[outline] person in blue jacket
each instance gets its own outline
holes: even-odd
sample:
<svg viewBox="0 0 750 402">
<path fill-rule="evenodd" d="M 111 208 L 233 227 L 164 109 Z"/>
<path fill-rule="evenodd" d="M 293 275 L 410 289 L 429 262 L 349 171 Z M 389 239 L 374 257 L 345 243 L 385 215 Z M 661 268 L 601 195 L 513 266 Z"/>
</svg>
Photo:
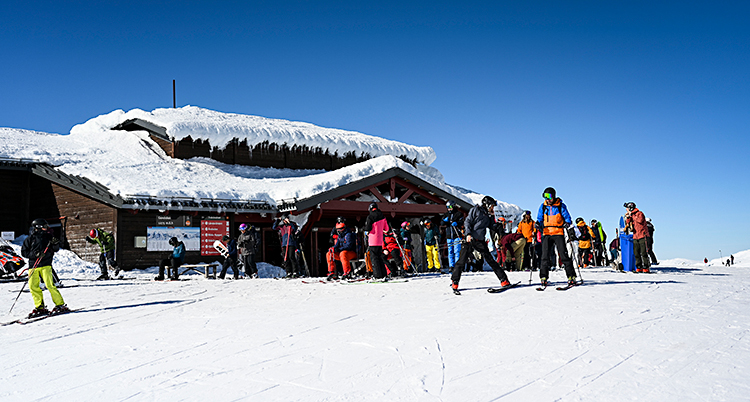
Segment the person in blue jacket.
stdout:
<svg viewBox="0 0 750 402">
<path fill-rule="evenodd" d="M 169 239 L 169 244 L 174 247 L 172 253 L 169 258 L 161 260 L 159 267 L 159 273 L 155 280 L 160 281 L 165 280 L 164 273 L 166 267 L 171 268 L 168 272 L 169 279 L 176 280 L 178 279 L 178 269 L 184 262 L 186 249 L 184 243 L 180 241 L 175 237 Z M 169 275 L 170 271 L 172 275 Z"/>
</svg>

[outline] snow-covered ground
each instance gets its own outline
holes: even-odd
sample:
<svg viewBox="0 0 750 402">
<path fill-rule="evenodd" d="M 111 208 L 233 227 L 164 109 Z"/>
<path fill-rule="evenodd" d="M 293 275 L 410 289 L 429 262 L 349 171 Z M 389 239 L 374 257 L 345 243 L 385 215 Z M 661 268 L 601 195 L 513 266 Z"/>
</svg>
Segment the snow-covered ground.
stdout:
<svg viewBox="0 0 750 402">
<path fill-rule="evenodd" d="M 486 287 L 498 285 L 492 272 L 464 274 L 461 282 L 462 296 L 451 294 L 448 276 L 411 278 L 405 283 L 369 284 L 304 283 L 300 280 L 207 280 L 195 274 L 176 282 L 152 282 L 154 270 L 127 272 L 128 279 L 95 283 L 96 268 L 65 252 L 58 255 L 54 263 L 67 287 L 60 289 L 69 306 L 83 310 L 29 324 L 0 327 L 0 401 L 133 401 L 137 400 L 266 401 L 634 401 L 735 401 L 748 399 L 750 370 L 750 288 L 746 279 L 750 271 L 750 251 L 734 253 L 736 266 L 665 260 L 650 274 L 622 274 L 603 268 L 584 269 L 585 285 L 565 292 L 533 290 L 527 272 L 510 272 L 510 278 L 525 285 L 501 294 L 487 294 Z M 3 283 L 0 287 L 3 322 L 23 315 L 32 310 L 31 296 L 25 292 L 11 314 L 6 314 L 22 283 Z M 563 272 L 553 272 L 551 280 L 564 283 Z"/>
</svg>

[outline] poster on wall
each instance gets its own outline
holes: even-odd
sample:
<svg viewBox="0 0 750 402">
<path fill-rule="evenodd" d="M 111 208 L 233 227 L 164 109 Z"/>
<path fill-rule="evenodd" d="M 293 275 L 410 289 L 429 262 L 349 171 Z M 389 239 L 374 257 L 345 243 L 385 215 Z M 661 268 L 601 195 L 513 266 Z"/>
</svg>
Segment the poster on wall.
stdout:
<svg viewBox="0 0 750 402">
<path fill-rule="evenodd" d="M 200 248 L 202 256 L 217 256 L 221 254 L 212 246 L 215 240 L 222 240 L 222 237 L 229 234 L 229 222 L 226 220 L 201 220 L 200 233 Z"/>
<path fill-rule="evenodd" d="M 170 237 L 175 237 L 184 243 L 187 251 L 196 251 L 200 250 L 200 228 L 196 227 L 179 227 L 157 226 L 147 227 L 147 251 L 172 251 L 173 247 L 169 243 Z"/>
</svg>

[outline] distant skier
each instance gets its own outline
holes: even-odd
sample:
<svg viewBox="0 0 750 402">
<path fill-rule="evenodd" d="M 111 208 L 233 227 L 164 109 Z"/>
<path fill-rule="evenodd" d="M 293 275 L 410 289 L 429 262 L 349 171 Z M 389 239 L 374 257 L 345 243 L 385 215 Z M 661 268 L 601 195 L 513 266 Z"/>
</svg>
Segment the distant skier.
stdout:
<svg viewBox="0 0 750 402">
<path fill-rule="evenodd" d="M 647 230 L 648 228 L 647 244 L 649 256 L 651 260 L 651 265 L 657 265 L 659 264 L 653 250 L 653 235 L 655 230 L 654 226 L 651 221 L 651 218 L 647 218 L 646 220 Z"/>
<path fill-rule="evenodd" d="M 595 265 L 600 266 L 607 265 L 607 254 L 605 249 L 606 245 L 607 236 L 602 227 L 601 222 L 599 222 L 595 219 L 592 219 L 590 223 L 590 227 L 593 234 L 593 243 L 594 241 L 593 249 L 594 253 Z"/>
<path fill-rule="evenodd" d="M 610 242 L 609 246 L 609 250 L 612 257 L 611 260 L 614 262 L 616 262 L 619 256 L 620 245 L 620 241 L 619 236 L 617 236 Z"/>
<path fill-rule="evenodd" d="M 225 244 L 227 248 L 228 253 L 228 257 L 226 257 L 222 265 L 222 269 L 220 275 L 217 277 L 220 279 L 224 279 L 227 271 L 230 266 L 232 269 L 234 280 L 239 279 L 239 269 L 237 265 L 238 259 L 237 240 L 232 238 L 228 235 L 224 235 L 222 240 Z"/>
<path fill-rule="evenodd" d="M 297 255 L 296 251 L 297 247 L 296 238 L 296 233 L 298 229 L 297 224 L 290 220 L 289 215 L 285 214 L 281 218 L 277 218 L 274 222 L 272 229 L 279 232 L 281 238 L 281 242 L 283 263 L 282 262 L 283 267 L 286 272 L 286 277 L 296 277 L 300 276 L 300 266 L 297 259 Z"/>
<path fill-rule="evenodd" d="M 50 234 L 48 223 L 42 219 L 37 219 L 32 222 L 32 233 L 24 240 L 21 251 L 22 256 L 29 260 L 29 275 L 28 282 L 35 308 L 29 315 L 28 318 L 51 314 L 44 305 L 43 293 L 39 285 L 42 279 L 49 291 L 55 306 L 51 313 L 58 314 L 70 311 L 54 283 L 52 272 L 53 254 L 59 250 L 59 240 Z"/>
<path fill-rule="evenodd" d="M 246 278 L 258 278 L 258 273 L 257 266 L 255 260 L 255 256 L 260 243 L 258 239 L 257 232 L 253 226 L 242 223 L 239 227 L 240 234 L 237 240 L 238 248 L 240 256 L 245 272 Z"/>
<path fill-rule="evenodd" d="M 549 275 L 550 257 L 556 247 L 558 255 L 565 270 L 569 285 L 573 286 L 577 285 L 575 268 L 572 261 L 567 252 L 565 241 L 564 232 L 572 223 L 570 215 L 566 206 L 561 199 L 556 197 L 556 192 L 554 188 L 549 187 L 544 190 L 543 195 L 544 201 L 540 207 L 538 212 L 537 221 L 538 226 L 542 228 L 543 235 L 542 242 L 542 258 L 540 270 L 540 278 L 542 287 L 546 287 Z"/>
<path fill-rule="evenodd" d="M 154 278 L 157 281 L 163 281 L 165 278 L 165 270 L 168 266 L 167 275 L 171 280 L 178 280 L 178 272 L 179 268 L 184 262 L 186 249 L 184 243 L 180 241 L 175 237 L 169 239 L 169 244 L 174 247 L 172 253 L 169 258 L 161 260 L 159 266 L 159 271 L 158 276 Z"/>
<path fill-rule="evenodd" d="M 497 202 L 492 196 L 485 196 L 481 201 L 481 205 L 476 205 L 472 207 L 464 221 L 466 243 L 462 247 L 458 261 L 453 269 L 451 278 L 452 282 L 451 286 L 455 293 L 459 294 L 458 290 L 461 274 L 471 255 L 475 251 L 479 252 L 483 260 L 488 263 L 493 270 L 500 281 L 502 287 L 510 286 L 507 275 L 502 268 L 495 260 L 492 256 L 485 241 L 486 232 L 488 228 L 495 228 L 499 232 L 503 230 L 495 226 L 498 226 L 494 219 L 494 207 L 497 206 Z"/>
<path fill-rule="evenodd" d="M 648 232 L 645 215 L 637 208 L 635 202 L 627 202 L 623 205 L 627 210 L 625 215 L 626 225 L 634 230 L 633 240 L 633 244 L 636 268 L 636 272 L 650 273 L 650 263 L 648 253 L 648 247 L 647 242 Z"/>
<path fill-rule="evenodd" d="M 414 266 L 413 259 L 412 231 L 411 222 L 406 219 L 401 225 L 400 235 L 404 250 L 403 260 L 404 264 L 403 268 L 405 272 L 411 273 L 415 273 L 413 267 Z"/>
<path fill-rule="evenodd" d="M 518 225 L 517 232 L 523 235 L 526 240 L 523 256 L 523 269 L 530 269 L 532 266 L 532 249 L 536 232 L 534 222 L 531 216 L 531 211 L 525 211 L 522 219 Z"/>
<path fill-rule="evenodd" d="M 704 258 L 704 264 L 708 264 L 708 259 L 706 258 Z"/>
<path fill-rule="evenodd" d="M 734 265 L 735 264 L 734 260 L 734 256 L 732 255 L 730 255 L 731 265 Z"/>
<path fill-rule="evenodd" d="M 351 279 L 353 275 L 350 261 L 356 258 L 356 236 L 349 230 L 344 222 L 338 222 L 335 227 L 336 234 L 335 238 L 335 242 L 330 251 L 331 257 L 328 261 L 328 280 L 332 280 L 337 279 L 335 261 L 340 261 L 342 266 L 343 272 L 342 279 Z"/>
<path fill-rule="evenodd" d="M 100 248 L 99 263 L 101 274 L 96 280 L 105 280 L 109 279 L 107 264 L 108 265 L 115 269 L 114 277 L 117 277 L 119 273 L 119 268 L 117 263 L 115 260 L 115 249 L 116 245 L 114 235 L 100 228 L 95 228 L 90 231 L 89 235 L 85 237 L 86 241 L 92 244 L 97 244 Z"/>
<path fill-rule="evenodd" d="M 368 207 L 369 214 L 366 220 L 364 229 L 367 233 L 368 239 L 368 246 L 369 258 L 372 266 L 374 277 L 378 279 L 386 277 L 386 263 L 383 251 L 384 241 L 384 234 L 391 229 L 385 217 L 380 210 L 375 202 L 371 202 Z"/>
<path fill-rule="evenodd" d="M 594 258 L 592 252 L 592 247 L 593 231 L 586 225 L 585 221 L 581 216 L 576 219 L 578 246 L 579 266 L 584 268 L 590 265 L 594 265 Z"/>
<path fill-rule="evenodd" d="M 447 211 L 442 217 L 440 226 L 445 228 L 445 234 L 448 251 L 448 264 L 450 269 L 452 270 L 460 255 L 461 244 L 463 236 L 462 231 L 464 216 L 454 201 L 448 201 L 446 204 Z"/>
<path fill-rule="evenodd" d="M 430 218 L 425 218 L 422 222 L 424 229 L 424 241 L 426 252 L 426 256 L 428 267 L 428 271 L 433 272 L 439 272 L 441 269 L 441 259 L 439 251 L 440 237 L 439 229 L 433 227 L 432 222 Z"/>
<path fill-rule="evenodd" d="M 403 268 L 404 263 L 401 252 L 401 247 L 393 231 L 390 231 L 384 234 L 384 252 L 387 266 L 392 276 L 402 276 L 401 272 Z"/>
</svg>

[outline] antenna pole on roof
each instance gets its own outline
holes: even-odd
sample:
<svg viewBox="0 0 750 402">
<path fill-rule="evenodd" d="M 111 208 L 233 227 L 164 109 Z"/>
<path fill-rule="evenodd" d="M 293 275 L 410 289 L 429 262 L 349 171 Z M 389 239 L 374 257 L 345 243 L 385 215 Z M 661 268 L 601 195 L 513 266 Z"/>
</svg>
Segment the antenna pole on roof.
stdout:
<svg viewBox="0 0 750 402">
<path fill-rule="evenodd" d="M 173 108 L 176 108 L 176 83 L 174 79 L 173 80 Z"/>
</svg>

